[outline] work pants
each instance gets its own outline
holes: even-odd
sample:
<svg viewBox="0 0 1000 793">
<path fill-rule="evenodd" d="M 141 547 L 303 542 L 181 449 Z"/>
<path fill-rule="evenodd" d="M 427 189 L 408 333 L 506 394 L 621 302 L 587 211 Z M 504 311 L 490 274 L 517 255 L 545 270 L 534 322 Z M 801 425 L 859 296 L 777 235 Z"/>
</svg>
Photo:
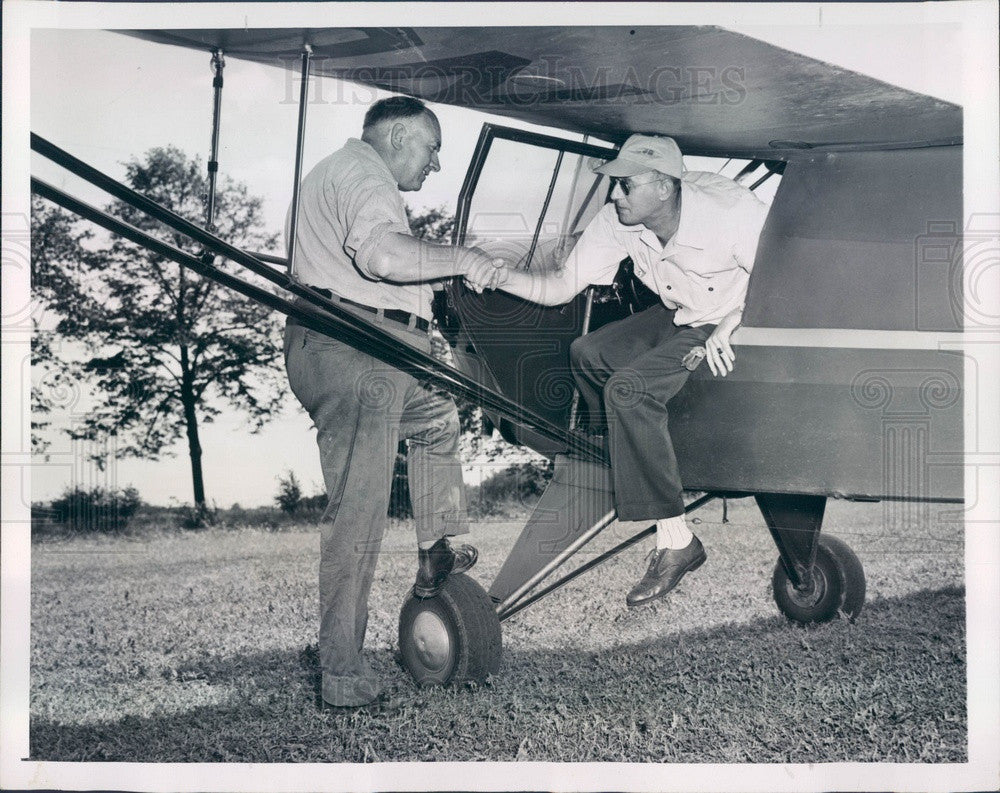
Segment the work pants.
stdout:
<svg viewBox="0 0 1000 793">
<path fill-rule="evenodd" d="M 683 514 L 682 484 L 669 431 L 667 403 L 683 386 L 690 373 L 682 364 L 682 359 L 692 348 L 703 345 L 716 325 L 694 327 L 674 325 L 674 312 L 659 304 L 578 338 L 570 346 L 570 359 L 574 378 L 588 409 L 592 425 L 606 425 L 616 508 L 620 520 L 654 520 Z"/>
<path fill-rule="evenodd" d="M 322 519 L 319 578 L 320 610 L 319 647 L 323 678 L 323 698 L 330 704 L 344 706 L 365 704 L 378 692 L 378 683 L 362 654 L 368 615 L 368 598 L 387 517 L 392 476 L 399 439 L 408 438 L 408 475 L 418 543 L 469 532 L 459 452 L 460 426 L 454 399 L 409 375 L 347 344 L 289 322 L 285 329 L 284 352 L 290 387 L 315 424 L 328 503 Z M 387 320 L 382 328 L 430 353 L 428 335 Z"/>
</svg>

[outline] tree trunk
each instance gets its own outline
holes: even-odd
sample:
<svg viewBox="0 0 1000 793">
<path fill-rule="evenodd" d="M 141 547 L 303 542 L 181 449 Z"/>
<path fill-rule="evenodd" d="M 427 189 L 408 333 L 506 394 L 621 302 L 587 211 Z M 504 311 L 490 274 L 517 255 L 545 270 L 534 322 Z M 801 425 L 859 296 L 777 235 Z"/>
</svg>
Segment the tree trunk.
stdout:
<svg viewBox="0 0 1000 793">
<path fill-rule="evenodd" d="M 177 325 L 180 343 L 181 395 L 191 462 L 195 512 L 200 517 L 206 515 L 206 502 L 201 461 L 202 452 L 199 438 L 196 411 L 196 398 L 193 385 L 194 377 L 191 366 L 188 348 L 188 330 L 185 314 L 187 296 L 185 267 L 178 267 Z"/>
<path fill-rule="evenodd" d="M 206 501 L 201 461 L 202 451 L 199 439 L 197 419 L 195 408 L 196 402 L 193 385 L 193 376 L 190 371 L 188 353 L 186 345 L 182 345 L 180 351 L 182 375 L 181 390 L 181 397 L 185 420 L 191 462 L 194 498 L 195 509 L 199 512 L 203 511 L 206 506 Z"/>
</svg>

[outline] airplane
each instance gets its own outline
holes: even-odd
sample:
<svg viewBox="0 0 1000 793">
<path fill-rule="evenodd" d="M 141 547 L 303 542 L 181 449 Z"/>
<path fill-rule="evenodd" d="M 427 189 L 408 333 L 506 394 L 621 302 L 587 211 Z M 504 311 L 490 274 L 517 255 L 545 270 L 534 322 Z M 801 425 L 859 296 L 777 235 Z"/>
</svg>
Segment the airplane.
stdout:
<svg viewBox="0 0 1000 793">
<path fill-rule="evenodd" d="M 565 306 L 541 307 L 499 292 L 474 293 L 455 278 L 437 319 L 454 352 L 454 367 L 404 344 L 290 276 L 310 76 L 327 76 L 542 125 L 555 131 L 547 135 L 489 123 L 482 128 L 457 204 L 455 244 L 474 243 L 535 270 L 558 266 L 611 191 L 607 179 L 591 172 L 633 133 L 669 134 L 687 155 L 735 162 L 735 178 L 753 188 L 778 183 L 758 248 L 741 328 L 732 337 L 739 361 L 729 377 L 715 378 L 700 366 L 670 404 L 671 430 L 686 491 L 696 494 L 687 513 L 717 498 L 754 497 L 778 550 L 771 586 L 778 611 L 801 625 L 859 616 L 865 602 L 864 566 L 845 542 L 820 532 L 827 499 L 963 503 L 963 433 L 962 108 L 714 26 L 484 28 L 473 27 L 131 30 L 127 35 L 213 54 L 216 72 L 211 163 L 216 163 L 224 57 L 239 58 L 282 67 L 298 62 L 302 78 L 288 259 L 239 250 L 211 234 L 211 195 L 205 228 L 184 220 L 35 134 L 32 149 L 200 243 L 209 255 L 189 256 L 35 178 L 31 188 L 41 196 L 329 335 L 344 339 L 482 406 L 504 437 L 555 459 L 554 476 L 488 591 L 465 575 L 453 576 L 437 599 L 406 599 L 399 620 L 399 644 L 403 663 L 419 684 L 482 679 L 500 669 L 503 621 L 654 532 L 652 526 L 560 576 L 554 575 L 615 521 L 608 465 L 597 440 L 580 431 L 581 411 L 568 371 L 568 344 L 577 337 L 649 303 L 624 263 L 614 287 L 590 289 Z M 216 267 L 213 256 L 227 257 L 300 299 L 300 305 Z"/>
</svg>

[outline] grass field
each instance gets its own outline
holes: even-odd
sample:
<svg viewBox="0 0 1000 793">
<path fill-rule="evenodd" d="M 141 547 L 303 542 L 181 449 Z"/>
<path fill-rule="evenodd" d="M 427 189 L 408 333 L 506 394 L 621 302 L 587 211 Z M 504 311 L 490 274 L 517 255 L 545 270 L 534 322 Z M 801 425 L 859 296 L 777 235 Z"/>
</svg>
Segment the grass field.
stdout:
<svg viewBox="0 0 1000 793">
<path fill-rule="evenodd" d="M 373 591 L 367 647 L 392 696 L 377 706 L 346 713 L 320 708 L 318 694 L 316 575 L 318 539 L 314 527 L 277 533 L 254 529 L 152 532 L 141 537 L 47 540 L 33 545 L 30 755 L 39 760 L 318 762 L 494 760 L 697 762 L 961 762 L 966 760 L 965 608 L 961 527 L 946 524 L 942 507 L 886 516 L 884 505 L 830 503 L 824 529 L 850 543 L 866 567 L 868 603 L 859 620 L 804 629 L 789 624 L 776 612 L 769 589 L 776 552 L 753 501 L 730 502 L 730 523 L 723 526 L 718 503 L 702 509 L 696 530 L 708 549 L 709 561 L 665 601 L 645 609 L 626 610 L 623 593 L 643 569 L 647 543 L 632 549 L 504 623 L 504 661 L 499 675 L 483 686 L 417 690 L 394 660 L 398 611 L 413 574 L 412 528 L 397 522 L 388 532 Z M 488 587 L 522 523 L 479 523 L 474 535 L 482 556 L 474 577 Z"/>
</svg>

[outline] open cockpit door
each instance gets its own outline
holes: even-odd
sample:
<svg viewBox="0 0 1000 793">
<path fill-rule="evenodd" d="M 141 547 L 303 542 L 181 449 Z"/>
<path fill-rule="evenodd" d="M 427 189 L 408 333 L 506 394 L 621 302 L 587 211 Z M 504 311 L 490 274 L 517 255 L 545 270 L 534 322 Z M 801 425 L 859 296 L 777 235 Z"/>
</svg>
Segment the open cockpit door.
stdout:
<svg viewBox="0 0 1000 793">
<path fill-rule="evenodd" d="M 526 270 L 543 271 L 560 267 L 581 233 L 608 198 L 608 178 L 593 174 L 593 167 L 615 155 L 613 148 L 487 124 L 483 127 L 459 199 L 455 237 L 456 244 L 473 245 Z M 569 343 L 583 332 L 590 304 L 585 293 L 563 306 L 545 307 L 499 292 L 476 294 L 456 283 L 448 291 L 449 319 L 442 323 L 460 365 L 520 404 L 530 407 L 561 427 L 569 427 L 575 391 L 569 369 Z M 508 440 L 524 443 L 545 454 L 562 450 L 551 442 L 504 419 L 499 428 Z"/>
</svg>

